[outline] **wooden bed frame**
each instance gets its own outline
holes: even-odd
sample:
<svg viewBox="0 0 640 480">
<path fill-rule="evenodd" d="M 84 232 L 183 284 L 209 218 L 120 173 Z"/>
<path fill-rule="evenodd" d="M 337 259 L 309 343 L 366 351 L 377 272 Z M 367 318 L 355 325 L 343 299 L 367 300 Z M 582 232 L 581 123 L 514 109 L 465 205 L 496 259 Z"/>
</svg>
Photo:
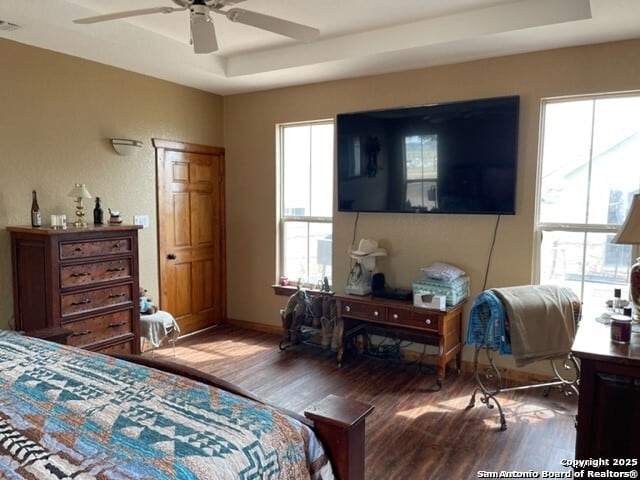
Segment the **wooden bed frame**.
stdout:
<svg viewBox="0 0 640 480">
<path fill-rule="evenodd" d="M 328 396 L 311 406 L 304 412 L 304 416 L 270 404 L 260 399 L 253 393 L 217 377 L 187 366 L 164 360 L 129 354 L 111 354 L 113 357 L 198 381 L 267 405 L 277 409 L 311 427 L 322 443 L 330 459 L 337 480 L 364 480 L 365 428 L 365 419 L 372 411 L 374 407 L 370 404 L 333 395 Z"/>
</svg>

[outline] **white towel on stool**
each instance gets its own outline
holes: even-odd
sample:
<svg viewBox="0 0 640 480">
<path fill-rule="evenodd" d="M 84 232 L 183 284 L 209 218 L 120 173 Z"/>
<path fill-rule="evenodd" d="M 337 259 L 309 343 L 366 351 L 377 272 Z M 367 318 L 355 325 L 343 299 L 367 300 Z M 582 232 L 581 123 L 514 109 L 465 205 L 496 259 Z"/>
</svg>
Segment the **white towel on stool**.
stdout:
<svg viewBox="0 0 640 480">
<path fill-rule="evenodd" d="M 144 314 L 140 316 L 141 336 L 149 341 L 154 347 L 158 348 L 163 340 L 167 335 L 171 334 L 171 338 L 175 341 L 180 333 L 179 327 L 174 317 L 168 312 L 159 310 L 153 314 Z"/>
</svg>

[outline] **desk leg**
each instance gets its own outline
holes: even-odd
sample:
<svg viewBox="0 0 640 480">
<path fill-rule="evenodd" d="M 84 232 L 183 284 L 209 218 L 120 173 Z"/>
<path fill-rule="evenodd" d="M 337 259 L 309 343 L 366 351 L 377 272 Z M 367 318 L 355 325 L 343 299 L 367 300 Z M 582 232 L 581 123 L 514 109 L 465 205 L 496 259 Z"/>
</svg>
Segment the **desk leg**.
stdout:
<svg viewBox="0 0 640 480">
<path fill-rule="evenodd" d="M 447 356 L 445 349 L 445 345 L 444 336 L 440 335 L 439 343 L 438 348 L 438 353 L 436 361 L 437 367 L 437 384 L 440 388 L 444 383 L 446 374 Z"/>
<path fill-rule="evenodd" d="M 339 319 L 343 321 L 338 323 L 337 327 L 340 328 L 340 342 L 338 348 L 338 366 L 341 367 L 344 353 L 344 349 L 349 345 L 352 337 L 356 333 L 364 331 L 366 335 L 366 326 L 362 323 L 356 322 L 355 325 L 350 325 L 349 322 L 343 319 Z"/>
<path fill-rule="evenodd" d="M 342 362 L 344 351 L 344 321 L 342 317 L 337 317 L 336 324 L 334 328 L 334 337 L 337 341 L 337 363 L 338 367 L 342 367 Z"/>
</svg>

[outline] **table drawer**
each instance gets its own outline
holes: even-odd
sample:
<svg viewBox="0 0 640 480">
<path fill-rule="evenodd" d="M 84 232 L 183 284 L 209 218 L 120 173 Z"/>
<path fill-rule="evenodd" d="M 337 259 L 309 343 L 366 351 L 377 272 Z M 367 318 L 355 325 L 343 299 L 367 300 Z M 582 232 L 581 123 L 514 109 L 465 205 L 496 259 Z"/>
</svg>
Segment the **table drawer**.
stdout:
<svg viewBox="0 0 640 480">
<path fill-rule="evenodd" d="M 415 310 L 389 307 L 388 311 L 387 322 L 391 324 L 426 330 L 438 331 L 442 320 L 441 316 L 430 312 L 422 312 Z"/>
<path fill-rule="evenodd" d="M 64 288 L 79 285 L 84 285 L 106 281 L 119 279 L 130 278 L 132 274 L 131 257 L 117 260 L 76 265 L 67 265 L 60 268 L 60 280 L 61 288 Z"/>
<path fill-rule="evenodd" d="M 341 315 L 352 318 L 358 318 L 378 322 L 386 322 L 386 307 L 368 303 L 361 303 L 357 302 L 343 301 L 341 308 Z"/>
<path fill-rule="evenodd" d="M 64 327 L 72 332 L 67 339 L 67 344 L 83 348 L 92 344 L 99 342 L 101 343 L 119 337 L 132 333 L 132 310 L 125 310 L 118 312 L 98 316 L 76 321 L 64 323 Z"/>
<path fill-rule="evenodd" d="M 133 298 L 132 284 L 128 283 L 111 287 L 68 294 L 63 294 L 61 298 L 61 311 L 62 317 L 80 313 L 87 312 L 110 306 L 131 303 Z"/>
<path fill-rule="evenodd" d="M 65 260 L 65 259 L 80 258 L 132 252 L 132 238 L 126 237 L 124 238 L 116 238 L 104 240 L 85 241 L 73 242 L 60 242 L 60 259 Z"/>
</svg>

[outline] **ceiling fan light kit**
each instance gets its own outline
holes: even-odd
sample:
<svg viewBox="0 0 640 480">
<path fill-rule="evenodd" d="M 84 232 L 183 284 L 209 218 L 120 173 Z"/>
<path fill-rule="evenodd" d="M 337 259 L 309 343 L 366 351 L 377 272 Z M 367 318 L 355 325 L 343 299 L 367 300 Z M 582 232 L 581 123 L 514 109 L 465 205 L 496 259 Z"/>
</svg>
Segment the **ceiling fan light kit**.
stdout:
<svg viewBox="0 0 640 480">
<path fill-rule="evenodd" d="M 238 8 L 232 8 L 226 11 L 224 8 L 245 0 L 172 0 L 178 7 L 158 7 L 120 12 L 73 20 L 78 24 L 89 24 L 138 16 L 159 13 L 166 14 L 190 9 L 191 41 L 195 54 L 216 52 L 218 48 L 214 24 L 210 16 L 211 12 L 225 16 L 229 21 L 251 26 L 302 41 L 308 42 L 318 37 L 320 32 L 316 28 L 260 13 Z"/>
<path fill-rule="evenodd" d="M 216 37 L 214 24 L 209 15 L 209 8 L 204 5 L 194 5 L 190 8 L 191 34 L 191 40 L 195 54 L 204 53 L 210 53 L 218 50 L 218 46 Z"/>
</svg>

